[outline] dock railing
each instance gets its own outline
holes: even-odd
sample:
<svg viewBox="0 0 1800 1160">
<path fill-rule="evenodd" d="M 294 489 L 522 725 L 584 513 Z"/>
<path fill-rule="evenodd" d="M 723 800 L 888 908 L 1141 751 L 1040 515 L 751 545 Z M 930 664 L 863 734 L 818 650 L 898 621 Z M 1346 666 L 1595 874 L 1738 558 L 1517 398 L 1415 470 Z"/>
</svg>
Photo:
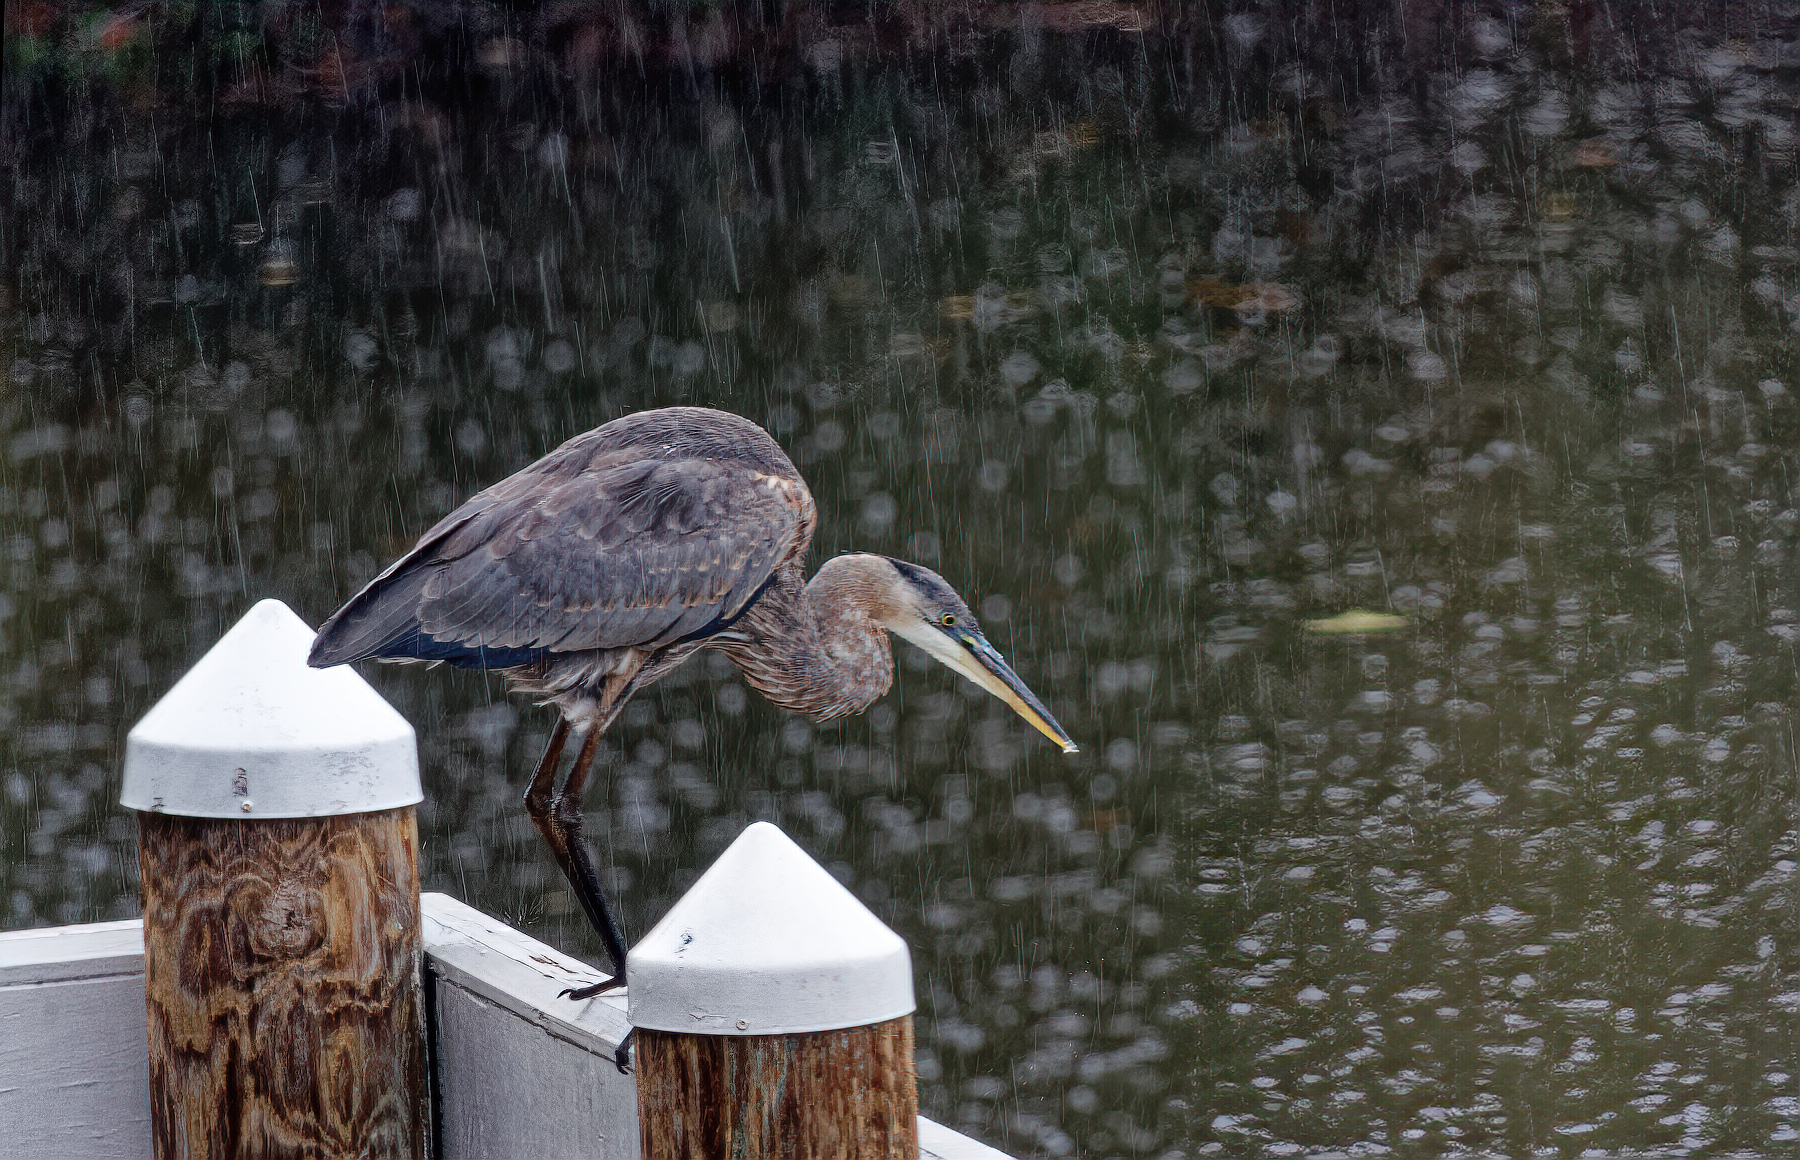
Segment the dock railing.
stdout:
<svg viewBox="0 0 1800 1160">
<path fill-rule="evenodd" d="M 413 730 L 353 671 L 306 668 L 311 630 L 279 601 L 261 601 L 130 731 L 121 803 L 138 811 L 144 920 L 0 933 L 0 1150 L 10 1157 L 244 1157 L 304 1155 L 511 1157 L 776 1155 L 851 1159 L 916 1155 L 987 1160 L 1002 1154 L 916 1116 L 910 956 L 904 943 L 773 824 L 753 823 L 630 954 L 631 988 L 576 1002 L 564 992 L 596 980 L 598 971 L 444 895 L 418 893 L 415 803 L 421 799 Z M 622 1066 L 637 1039 L 636 1073 Z"/>
<path fill-rule="evenodd" d="M 425 893 L 422 902 L 429 1073 L 433 1111 L 429 1153 L 441 1160 L 492 1160 L 640 1156 L 636 1076 L 619 1074 L 612 1058 L 630 1027 L 625 996 L 604 995 L 586 1003 L 570 1003 L 559 992 L 596 980 L 603 973 L 445 894 Z M 147 1160 L 152 1156 L 142 926 L 135 920 L 0 932 L 0 1152 L 11 1160 Z M 1004 1153 L 920 1117 L 920 1155 L 927 1160 L 1003 1160 Z"/>
</svg>

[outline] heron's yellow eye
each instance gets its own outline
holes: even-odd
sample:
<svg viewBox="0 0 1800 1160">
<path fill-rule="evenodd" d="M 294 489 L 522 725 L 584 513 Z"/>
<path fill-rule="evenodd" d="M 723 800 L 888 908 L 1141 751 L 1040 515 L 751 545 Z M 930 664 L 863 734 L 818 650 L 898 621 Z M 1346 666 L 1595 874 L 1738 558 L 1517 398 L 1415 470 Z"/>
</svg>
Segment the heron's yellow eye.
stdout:
<svg viewBox="0 0 1800 1160">
<path fill-rule="evenodd" d="M 954 626 L 957 622 L 957 617 L 953 614 L 944 614 L 941 619 L 941 624 L 947 627 Z"/>
</svg>

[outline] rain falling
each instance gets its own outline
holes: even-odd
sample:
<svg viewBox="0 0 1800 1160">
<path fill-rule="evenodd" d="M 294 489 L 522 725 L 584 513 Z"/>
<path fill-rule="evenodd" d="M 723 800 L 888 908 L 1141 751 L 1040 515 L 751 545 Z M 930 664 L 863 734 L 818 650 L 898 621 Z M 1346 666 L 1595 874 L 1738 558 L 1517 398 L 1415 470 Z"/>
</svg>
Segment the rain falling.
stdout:
<svg viewBox="0 0 1800 1160">
<path fill-rule="evenodd" d="M 469 495 L 600 422 L 656 405 L 707 404 L 762 424 L 800 467 L 821 511 L 813 558 L 872 550 L 939 570 L 1082 749 L 1065 757 L 999 703 L 898 641 L 895 690 L 865 714 L 818 726 L 767 705 L 722 656 L 704 652 L 631 702 L 601 744 L 586 825 L 629 935 L 642 934 L 750 821 L 774 820 L 906 939 L 914 956 L 921 1111 L 1020 1157 L 1699 1155 L 1791 1151 L 1800 1140 L 1800 782 L 1795 775 L 1800 516 L 1800 8 L 1792 3 L 1267 3 L 7 4 L 0 163 L 0 929 L 91 922 L 138 914 L 135 822 L 116 802 L 124 732 L 256 599 L 280 597 L 315 625 Z M 518 802 L 556 718 L 479 673 L 368 665 L 364 673 L 419 730 L 425 888 L 449 892 L 575 954 L 604 957 Z"/>
</svg>

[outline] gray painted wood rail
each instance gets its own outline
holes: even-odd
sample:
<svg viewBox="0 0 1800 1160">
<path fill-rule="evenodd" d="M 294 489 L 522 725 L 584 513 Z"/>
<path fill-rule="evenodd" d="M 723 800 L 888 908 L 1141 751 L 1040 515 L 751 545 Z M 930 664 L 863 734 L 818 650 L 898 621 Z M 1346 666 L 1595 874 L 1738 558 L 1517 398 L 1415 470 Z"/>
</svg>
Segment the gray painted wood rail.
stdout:
<svg viewBox="0 0 1800 1160">
<path fill-rule="evenodd" d="M 580 1005 L 558 997 L 560 990 L 599 978 L 595 970 L 444 894 L 423 895 L 423 930 L 429 976 L 436 1148 L 440 1160 L 575 1157 L 633 1158 L 638 1155 L 635 1086 L 613 1066 L 612 1052 L 628 1029 L 623 996 L 607 995 Z M 136 920 L 0 933 L 0 1151 L 14 1160 L 78 1156 L 124 1160 L 149 1157 L 146 1030 L 141 925 Z M 920 1136 L 924 1160 L 1003 1160 L 1004 1154 L 921 1117 Z"/>
</svg>

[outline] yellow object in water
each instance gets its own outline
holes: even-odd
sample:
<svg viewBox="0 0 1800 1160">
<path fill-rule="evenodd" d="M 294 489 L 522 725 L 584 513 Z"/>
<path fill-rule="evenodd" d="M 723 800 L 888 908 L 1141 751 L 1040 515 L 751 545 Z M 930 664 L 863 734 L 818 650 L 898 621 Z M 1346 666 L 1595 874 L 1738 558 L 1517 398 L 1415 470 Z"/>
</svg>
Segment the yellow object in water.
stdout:
<svg viewBox="0 0 1800 1160">
<path fill-rule="evenodd" d="M 1402 615 L 1358 609 L 1351 609 L 1330 618 L 1308 620 L 1303 622 L 1303 627 L 1310 632 L 1325 634 L 1366 634 L 1398 631 L 1409 626 L 1410 620 Z"/>
</svg>

